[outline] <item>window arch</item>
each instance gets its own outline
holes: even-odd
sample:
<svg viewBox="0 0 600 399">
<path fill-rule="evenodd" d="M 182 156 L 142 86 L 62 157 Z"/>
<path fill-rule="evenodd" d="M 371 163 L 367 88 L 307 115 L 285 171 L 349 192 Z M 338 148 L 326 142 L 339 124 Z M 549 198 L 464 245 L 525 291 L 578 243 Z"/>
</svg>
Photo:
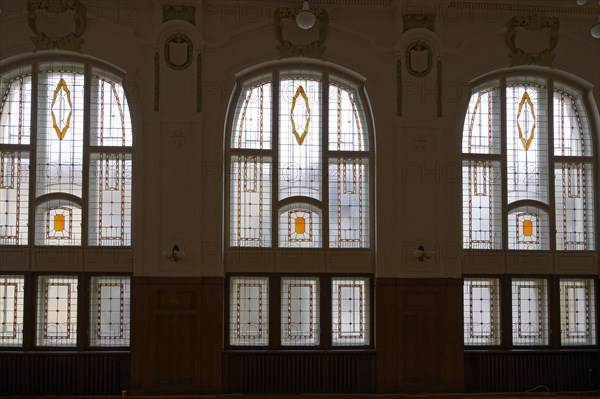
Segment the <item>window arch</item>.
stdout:
<svg viewBox="0 0 600 399">
<path fill-rule="evenodd" d="M 233 247 L 371 248 L 372 159 L 371 130 L 363 84 L 339 74 L 308 68 L 280 68 L 240 80 L 228 135 L 227 158 L 229 165 L 228 182 L 227 243 Z"/>
<path fill-rule="evenodd" d="M 0 245 L 117 246 L 131 246 L 132 128 L 128 105 L 121 78 L 109 71 L 83 62 L 51 61 L 39 61 L 0 73 L 0 91 L 2 95 L 0 110 Z"/>
<path fill-rule="evenodd" d="M 515 75 L 491 80 L 476 86 L 471 97 L 464 123 L 462 144 L 463 162 L 463 249 L 550 250 L 595 250 L 594 199 L 594 157 L 590 126 L 581 90 L 551 78 L 528 75 Z"/>
</svg>

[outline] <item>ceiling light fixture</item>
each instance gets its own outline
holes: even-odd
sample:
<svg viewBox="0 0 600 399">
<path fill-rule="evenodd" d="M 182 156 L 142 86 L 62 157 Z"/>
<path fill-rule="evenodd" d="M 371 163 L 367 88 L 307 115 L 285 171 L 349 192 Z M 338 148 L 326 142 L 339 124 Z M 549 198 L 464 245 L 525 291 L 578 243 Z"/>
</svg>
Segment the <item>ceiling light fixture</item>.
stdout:
<svg viewBox="0 0 600 399">
<path fill-rule="evenodd" d="M 296 18 L 296 22 L 299 27 L 306 30 L 311 28 L 315 25 L 316 21 L 316 17 L 313 11 L 309 7 L 309 2 L 304 0 L 302 10 L 297 14 Z"/>
</svg>

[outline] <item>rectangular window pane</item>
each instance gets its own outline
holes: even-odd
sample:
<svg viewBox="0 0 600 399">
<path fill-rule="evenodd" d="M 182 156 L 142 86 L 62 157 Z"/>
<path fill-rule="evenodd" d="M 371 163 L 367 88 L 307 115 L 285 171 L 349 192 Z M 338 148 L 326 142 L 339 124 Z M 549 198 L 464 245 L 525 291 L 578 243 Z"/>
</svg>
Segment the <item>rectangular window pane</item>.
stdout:
<svg viewBox="0 0 600 399">
<path fill-rule="evenodd" d="M 268 301 L 269 283 L 268 278 L 256 277 L 231 277 L 230 282 L 230 321 L 229 325 L 230 335 L 230 345 L 251 346 L 266 346 L 269 342 L 269 306 Z"/>
<path fill-rule="evenodd" d="M 28 241 L 28 215 L 29 193 L 29 154 L 25 152 L 0 151 L 0 245 L 27 245 Z"/>
<path fill-rule="evenodd" d="M 320 336 L 319 307 L 319 278 L 301 277 L 297 278 L 282 278 L 281 285 L 281 344 L 285 346 L 305 346 L 318 345 Z"/>
<path fill-rule="evenodd" d="M 464 345 L 500 345 L 501 341 L 500 330 L 500 293 L 499 280 L 494 278 L 490 279 L 482 278 L 465 278 L 463 289 L 464 297 Z"/>
<path fill-rule="evenodd" d="M 280 81 L 279 106 L 279 191 L 278 198 L 282 200 L 289 197 L 298 196 L 305 196 L 318 200 L 322 198 L 322 173 L 321 92 L 320 74 L 312 72 L 296 70 L 286 72 L 287 76 L 282 76 Z"/>
<path fill-rule="evenodd" d="M 547 111 L 548 103 L 546 83 L 542 78 L 535 82 L 528 78 L 507 78 L 506 99 L 507 125 L 507 179 L 508 199 L 509 203 L 520 200 L 534 200 L 548 203 L 549 192 L 547 182 L 549 178 L 548 163 L 548 118 Z"/>
<path fill-rule="evenodd" d="M 79 64 L 45 63 L 40 66 L 38 86 L 38 114 L 37 118 L 38 126 L 37 149 L 37 195 L 56 193 L 66 193 L 81 197 L 82 193 L 83 163 L 83 139 L 84 135 L 83 126 L 85 102 L 84 97 L 84 83 L 83 66 Z"/>
<path fill-rule="evenodd" d="M 39 276 L 37 290 L 37 305 L 36 342 L 38 346 L 46 346 L 71 347 L 76 345 L 77 325 L 78 280 L 76 276 Z"/>
<path fill-rule="evenodd" d="M 21 346 L 23 342 L 23 323 L 24 289 L 24 277 L 16 275 L 0 275 L 0 346 Z"/>
<path fill-rule="evenodd" d="M 352 278 L 332 278 L 332 346 L 357 346 L 370 344 L 370 282 L 368 278 L 356 277 Z"/>
<path fill-rule="evenodd" d="M 258 156 L 233 156 L 231 161 L 230 224 L 231 246 L 271 247 L 271 201 L 272 197 L 271 162 L 270 158 Z"/>
<path fill-rule="evenodd" d="M 368 248 L 370 244 L 369 235 L 370 228 L 369 223 L 369 178 L 368 161 L 357 158 L 335 158 L 329 160 L 329 244 L 331 248 Z"/>
<path fill-rule="evenodd" d="M 501 194 L 501 171 L 499 162 L 491 161 L 465 160 L 463 166 L 463 249 L 500 249 L 502 245 Z"/>
<path fill-rule="evenodd" d="M 517 346 L 530 345 L 547 345 L 549 337 L 548 314 L 548 304 L 547 279 L 512 279 L 512 333 L 513 345 Z"/>
<path fill-rule="evenodd" d="M 592 345 L 596 344 L 596 329 L 595 288 L 593 279 L 560 279 L 560 305 L 561 327 L 561 341 L 562 345 Z"/>
<path fill-rule="evenodd" d="M 593 173 L 591 164 L 575 162 L 573 163 L 557 163 L 555 167 L 555 179 L 556 233 L 556 244 L 558 250 L 594 250 L 594 234 L 593 223 L 594 219 L 593 204 L 594 199 L 593 190 Z"/>
<path fill-rule="evenodd" d="M 107 246 L 126 246 L 131 245 L 131 211 L 132 177 L 133 164 L 130 154 L 105 154 L 91 154 L 89 212 L 89 239 L 90 245 Z"/>
<path fill-rule="evenodd" d="M 129 346 L 130 334 L 130 304 L 131 298 L 130 277 L 124 276 L 108 276 L 104 277 L 91 277 L 90 302 L 90 345 L 102 347 L 118 347 Z"/>
</svg>

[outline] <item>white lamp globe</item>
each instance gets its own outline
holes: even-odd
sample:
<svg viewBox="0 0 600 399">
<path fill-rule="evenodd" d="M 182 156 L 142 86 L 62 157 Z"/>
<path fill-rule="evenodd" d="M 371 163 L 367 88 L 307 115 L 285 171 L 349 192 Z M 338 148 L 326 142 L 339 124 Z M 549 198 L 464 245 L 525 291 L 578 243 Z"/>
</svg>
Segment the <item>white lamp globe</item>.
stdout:
<svg viewBox="0 0 600 399">
<path fill-rule="evenodd" d="M 298 26 L 302 29 L 309 29 L 313 27 L 316 21 L 316 17 L 313 11 L 309 10 L 309 1 L 304 1 L 302 9 L 296 16 L 296 22 Z"/>
</svg>

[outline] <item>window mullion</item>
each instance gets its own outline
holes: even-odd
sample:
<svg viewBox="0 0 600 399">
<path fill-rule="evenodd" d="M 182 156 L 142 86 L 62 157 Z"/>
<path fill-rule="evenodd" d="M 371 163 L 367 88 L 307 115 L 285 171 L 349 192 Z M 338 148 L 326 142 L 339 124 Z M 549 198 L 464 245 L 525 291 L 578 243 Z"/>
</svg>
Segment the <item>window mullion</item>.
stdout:
<svg viewBox="0 0 600 399">
<path fill-rule="evenodd" d="M 90 120 L 91 98 L 91 67 L 86 63 L 84 71 L 84 83 L 85 87 L 84 96 L 83 136 L 82 189 L 82 213 L 81 217 L 82 221 L 81 238 L 81 244 L 83 248 L 87 248 L 89 241 L 88 235 L 89 235 L 88 227 L 89 217 L 89 185 L 90 153 L 89 149 L 90 143 Z"/>
<path fill-rule="evenodd" d="M 554 148 L 554 94 L 553 92 L 554 82 L 552 78 L 548 78 L 547 87 L 547 123 L 548 129 L 547 133 L 548 163 L 548 202 L 550 210 L 548 216 L 549 220 L 550 250 L 555 252 L 556 248 L 556 219 L 555 196 L 555 171 Z M 552 289 L 554 289 L 554 284 L 552 284 Z M 552 258 L 552 262 L 554 263 L 554 258 Z"/>
<path fill-rule="evenodd" d="M 323 73 L 321 85 L 321 150 L 322 148 L 321 159 L 322 166 L 321 170 L 322 176 L 321 180 L 322 204 L 321 210 L 322 218 L 321 229 L 322 227 L 322 248 L 326 251 L 329 247 L 329 194 L 328 189 L 329 175 L 328 171 L 329 167 L 329 84 L 329 76 L 327 73 Z"/>
<path fill-rule="evenodd" d="M 501 184 L 502 198 L 501 202 L 502 232 L 502 247 L 504 250 L 508 249 L 508 203 L 507 172 L 507 120 L 506 122 L 507 115 L 506 92 L 506 78 L 502 77 L 500 84 L 501 89 L 500 92 L 500 111 L 501 115 L 500 122 L 500 134 L 502 138 L 500 145 L 501 145 L 501 152 L 502 156 L 501 163 L 501 177 L 502 175 Z"/>
<path fill-rule="evenodd" d="M 38 167 L 37 160 L 38 112 L 39 107 L 38 102 L 39 85 L 38 81 L 39 77 L 39 65 L 35 61 L 32 66 L 31 91 L 30 123 L 31 125 L 29 150 L 30 156 L 29 162 L 30 168 L 29 173 L 29 177 L 28 232 L 29 267 L 32 267 L 33 251 L 33 247 L 35 244 L 35 207 L 37 172 Z"/>
<path fill-rule="evenodd" d="M 272 186 L 271 187 L 272 191 L 271 198 L 272 203 L 271 212 L 271 227 L 272 231 L 271 236 L 271 247 L 276 249 L 279 245 L 279 227 L 278 223 L 279 205 L 279 128 L 280 111 L 279 106 L 280 93 L 279 70 L 274 70 L 272 80 L 272 117 L 272 159 L 271 166 L 272 170 L 271 175 Z"/>
</svg>

